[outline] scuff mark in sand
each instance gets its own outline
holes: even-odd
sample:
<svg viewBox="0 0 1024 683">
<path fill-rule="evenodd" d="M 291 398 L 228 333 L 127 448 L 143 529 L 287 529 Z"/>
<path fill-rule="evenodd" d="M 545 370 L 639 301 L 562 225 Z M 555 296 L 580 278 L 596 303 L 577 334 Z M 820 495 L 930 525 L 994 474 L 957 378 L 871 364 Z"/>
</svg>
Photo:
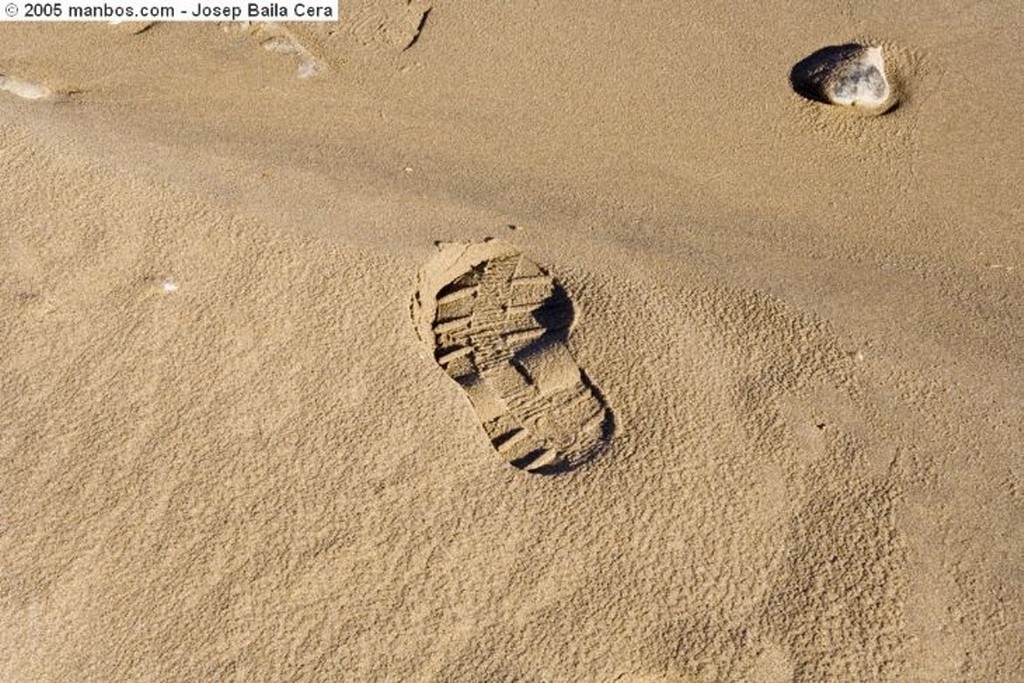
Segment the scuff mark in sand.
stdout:
<svg viewBox="0 0 1024 683">
<path fill-rule="evenodd" d="M 296 75 L 301 79 L 312 77 L 327 71 L 327 62 L 308 49 L 293 32 L 279 24 L 271 22 L 258 22 L 254 23 L 244 22 L 241 24 L 224 24 L 225 31 L 231 30 L 236 25 L 243 31 L 254 37 L 265 50 L 280 54 L 297 56 L 299 60 Z"/>
<path fill-rule="evenodd" d="M 31 82 L 12 76 L 4 75 L 0 75 L 0 90 L 8 92 L 23 99 L 34 100 L 47 99 L 53 95 L 53 91 L 45 85 Z"/>
<path fill-rule="evenodd" d="M 413 46 L 418 40 L 425 26 L 429 14 L 432 8 L 431 6 L 427 6 L 423 10 L 421 7 L 422 14 L 419 19 L 419 22 L 407 43 L 402 50 L 404 52 Z"/>
</svg>

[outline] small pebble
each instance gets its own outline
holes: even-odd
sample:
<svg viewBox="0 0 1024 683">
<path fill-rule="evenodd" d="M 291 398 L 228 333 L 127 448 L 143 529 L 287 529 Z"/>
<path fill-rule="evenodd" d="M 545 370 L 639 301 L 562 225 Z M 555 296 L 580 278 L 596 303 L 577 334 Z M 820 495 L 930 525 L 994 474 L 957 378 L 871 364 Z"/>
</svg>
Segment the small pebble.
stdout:
<svg viewBox="0 0 1024 683">
<path fill-rule="evenodd" d="M 897 103 L 897 96 L 887 77 L 885 60 L 882 47 L 850 44 L 822 48 L 794 65 L 790 75 L 791 84 L 796 92 L 805 97 L 820 102 L 849 107 L 874 115 L 889 111 Z"/>
</svg>

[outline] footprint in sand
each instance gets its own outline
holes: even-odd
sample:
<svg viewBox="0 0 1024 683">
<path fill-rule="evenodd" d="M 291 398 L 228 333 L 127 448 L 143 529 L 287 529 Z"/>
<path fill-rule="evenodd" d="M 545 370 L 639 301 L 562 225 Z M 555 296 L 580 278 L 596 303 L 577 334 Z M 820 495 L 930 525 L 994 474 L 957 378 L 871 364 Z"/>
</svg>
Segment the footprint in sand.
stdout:
<svg viewBox="0 0 1024 683">
<path fill-rule="evenodd" d="M 404 51 L 418 41 L 432 8 L 432 3 L 427 0 L 360 0 L 349 5 L 347 16 L 343 15 L 340 25 L 347 36 L 346 42 L 353 51 L 372 53 L 395 53 Z"/>
<path fill-rule="evenodd" d="M 551 474 L 572 470 L 602 453 L 614 429 L 613 417 L 602 397 L 576 363 L 566 344 L 574 317 L 573 304 L 562 286 L 547 272 L 510 245 L 494 240 L 482 243 L 445 245 L 421 272 L 413 308 L 420 335 L 429 344 L 439 365 L 465 390 L 496 450 L 512 464 L 529 472 Z"/>
<path fill-rule="evenodd" d="M 790 81 L 795 92 L 808 99 L 825 103 L 851 107 L 862 113 L 877 115 L 890 111 L 897 103 L 898 99 L 895 89 L 889 81 L 882 47 L 875 46 L 869 47 L 856 44 L 824 47 L 798 62 L 791 70 Z"/>
<path fill-rule="evenodd" d="M 306 46 L 296 33 L 280 24 L 269 22 L 243 22 L 221 24 L 224 31 L 239 30 L 252 36 L 264 50 L 273 53 L 292 56 L 297 60 L 296 76 L 301 79 L 306 79 L 320 74 L 328 70 L 326 62 Z"/>
</svg>

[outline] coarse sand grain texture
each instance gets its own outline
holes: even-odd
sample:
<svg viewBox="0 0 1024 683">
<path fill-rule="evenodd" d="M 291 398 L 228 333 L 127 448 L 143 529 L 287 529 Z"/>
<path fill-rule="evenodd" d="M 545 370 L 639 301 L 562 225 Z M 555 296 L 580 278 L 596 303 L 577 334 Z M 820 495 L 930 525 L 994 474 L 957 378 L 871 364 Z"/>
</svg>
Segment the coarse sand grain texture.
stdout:
<svg viewBox="0 0 1024 683">
<path fill-rule="evenodd" d="M 681 3 L 340 1 L 340 21 L 320 24 L 4 24 L 0 45 L 0 681 L 333 681 L 942 682 L 1015 683 L 1024 671 L 1024 484 L 1024 283 L 1020 41 L 1024 18 L 1017 3 Z"/>
</svg>

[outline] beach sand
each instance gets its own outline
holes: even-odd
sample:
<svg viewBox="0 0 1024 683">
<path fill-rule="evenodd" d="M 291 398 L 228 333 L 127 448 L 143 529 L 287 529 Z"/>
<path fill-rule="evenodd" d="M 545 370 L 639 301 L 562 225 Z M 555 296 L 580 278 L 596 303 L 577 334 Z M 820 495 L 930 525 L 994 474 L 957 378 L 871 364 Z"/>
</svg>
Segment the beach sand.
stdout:
<svg viewBox="0 0 1024 683">
<path fill-rule="evenodd" d="M 1024 19 L 1016 3 L 789 3 L 785 6 L 595 2 L 571 10 L 555 2 L 342 2 L 342 20 L 331 24 L 7 24 L 0 39 L 0 681 L 1016 681 L 1024 667 L 1022 446 L 1024 441 L 1024 270 L 1020 112 L 1024 82 L 1017 46 Z M 899 106 L 878 117 L 806 99 L 792 90 L 790 69 L 819 48 L 850 43 L 881 46 Z M 552 443 L 553 473 L 527 471 L 537 443 Z"/>
</svg>

